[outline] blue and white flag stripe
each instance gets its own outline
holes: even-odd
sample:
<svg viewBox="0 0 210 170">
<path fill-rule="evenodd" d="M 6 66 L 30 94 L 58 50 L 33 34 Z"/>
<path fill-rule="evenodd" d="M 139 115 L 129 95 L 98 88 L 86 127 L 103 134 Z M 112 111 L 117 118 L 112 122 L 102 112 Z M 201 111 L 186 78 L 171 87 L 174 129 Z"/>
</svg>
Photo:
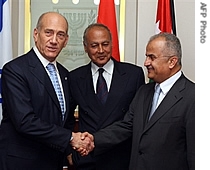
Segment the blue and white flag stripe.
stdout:
<svg viewBox="0 0 210 170">
<path fill-rule="evenodd" d="M 12 53 L 12 45 L 11 28 L 11 24 L 10 11 L 9 0 L 0 0 L 0 77 L 1 77 L 2 68 L 5 63 L 11 60 L 13 56 Z M 3 89 L 1 89 L 0 90 L 0 121 L 2 118 L 2 111 L 1 102 L 2 104 L 1 91 Z M 0 78 L 0 83 L 1 83 L 1 79 Z M 1 85 L 0 84 L 0 89 L 1 87 Z"/>
</svg>

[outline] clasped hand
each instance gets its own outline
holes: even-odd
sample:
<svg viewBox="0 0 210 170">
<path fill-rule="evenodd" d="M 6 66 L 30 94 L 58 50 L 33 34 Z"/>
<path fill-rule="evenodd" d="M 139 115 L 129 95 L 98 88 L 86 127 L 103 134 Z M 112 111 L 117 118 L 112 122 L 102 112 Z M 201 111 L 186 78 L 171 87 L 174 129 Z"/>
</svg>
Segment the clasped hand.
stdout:
<svg viewBox="0 0 210 170">
<path fill-rule="evenodd" d="M 95 146 L 94 145 L 94 139 L 93 135 L 89 134 L 91 133 L 85 132 L 84 133 L 78 132 L 76 133 L 72 132 L 72 136 L 73 138 L 70 142 L 70 143 L 75 150 L 80 153 L 81 156 L 83 156 L 87 155 L 93 150 Z"/>
</svg>

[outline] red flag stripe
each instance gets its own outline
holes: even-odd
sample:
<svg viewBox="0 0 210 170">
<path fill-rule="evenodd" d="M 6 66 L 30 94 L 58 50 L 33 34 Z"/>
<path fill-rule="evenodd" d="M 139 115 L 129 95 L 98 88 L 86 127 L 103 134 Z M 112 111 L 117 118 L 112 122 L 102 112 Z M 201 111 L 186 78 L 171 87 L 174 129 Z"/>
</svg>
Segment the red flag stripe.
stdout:
<svg viewBox="0 0 210 170">
<path fill-rule="evenodd" d="M 175 18 L 174 9 L 173 0 L 158 0 L 157 13 L 156 20 L 156 24 L 158 24 L 159 31 L 161 32 L 165 32 L 174 33 L 176 34 L 175 25 Z"/>
<path fill-rule="evenodd" d="M 118 32 L 116 19 L 115 8 L 114 0 L 100 0 L 100 2 L 98 10 L 98 15 L 97 22 L 105 25 L 110 29 L 112 36 L 112 43 L 113 47 L 112 52 L 112 57 L 116 59 L 118 61 L 120 61 L 119 45 L 118 36 Z"/>
</svg>

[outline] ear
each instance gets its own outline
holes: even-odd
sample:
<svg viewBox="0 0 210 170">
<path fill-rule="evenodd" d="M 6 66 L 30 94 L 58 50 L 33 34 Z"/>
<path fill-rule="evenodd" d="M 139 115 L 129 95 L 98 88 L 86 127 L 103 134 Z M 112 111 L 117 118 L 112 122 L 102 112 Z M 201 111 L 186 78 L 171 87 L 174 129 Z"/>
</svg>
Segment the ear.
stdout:
<svg viewBox="0 0 210 170">
<path fill-rule="evenodd" d="M 170 69 L 174 68 L 178 61 L 178 57 L 176 56 L 174 56 L 170 58 L 168 62 L 169 62 L 169 67 Z"/>
<path fill-rule="evenodd" d="M 35 28 L 33 33 L 33 37 L 35 42 L 37 41 L 38 30 L 39 29 Z"/>
</svg>

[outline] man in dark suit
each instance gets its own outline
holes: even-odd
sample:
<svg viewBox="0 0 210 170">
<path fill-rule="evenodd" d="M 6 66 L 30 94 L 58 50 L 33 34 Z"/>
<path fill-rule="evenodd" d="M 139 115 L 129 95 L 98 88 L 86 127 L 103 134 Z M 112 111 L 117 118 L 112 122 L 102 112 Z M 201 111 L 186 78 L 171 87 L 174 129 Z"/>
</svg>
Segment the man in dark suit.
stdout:
<svg viewBox="0 0 210 170">
<path fill-rule="evenodd" d="M 59 170 L 63 169 L 63 164 L 64 152 L 69 146 L 70 141 L 73 135 L 71 129 L 74 122 L 74 115 L 69 112 L 70 102 L 69 87 L 67 79 L 69 71 L 56 61 L 56 58 L 62 49 L 62 48 L 66 46 L 68 39 L 68 24 L 65 18 L 57 12 L 49 12 L 41 15 L 39 19 L 33 35 L 34 36 L 35 46 L 27 53 L 6 64 L 3 68 L 2 77 L 3 119 L 0 128 L 0 170 L 24 170 L 28 169 L 33 170 Z M 63 97 L 63 102 L 61 106 L 57 96 L 46 67 L 49 63 L 53 64 L 57 71 L 56 73 L 61 89 L 60 97 Z M 63 127 L 66 122 L 68 129 Z M 77 139 L 76 135 L 72 142 Z"/>
<path fill-rule="evenodd" d="M 83 132 L 88 131 L 89 133 L 93 133 L 117 121 L 122 120 L 136 92 L 141 85 L 145 84 L 145 79 L 142 67 L 131 64 L 122 62 L 118 62 L 112 58 L 112 40 L 110 30 L 104 25 L 96 23 L 88 26 L 84 32 L 83 41 L 85 51 L 91 60 L 89 64 L 80 67 L 70 72 L 69 77 L 70 86 L 72 97 L 75 102 L 75 108 L 78 104 L 79 116 L 79 131 Z M 130 138 L 114 148 L 103 154 L 95 158 L 91 155 L 81 157 L 77 152 L 73 153 L 73 162 L 77 170 L 128 170 L 131 147 L 131 138 Z M 103 105 L 97 96 L 97 87 L 98 71 L 99 67 L 104 69 L 103 76 L 106 81 L 108 91 L 108 95 L 105 103 Z"/>
<path fill-rule="evenodd" d="M 155 82 L 141 86 L 134 98 L 124 119 L 106 128 L 99 131 L 94 134 L 94 141 L 95 145 L 94 154 L 97 155 L 106 151 L 118 144 L 126 140 L 132 135 L 132 147 L 129 170 L 195 170 L 195 84 L 185 77 L 181 69 L 181 60 L 182 54 L 180 41 L 175 35 L 167 33 L 161 33 L 151 37 L 146 48 L 146 57 L 144 65 L 145 65 L 148 71 L 148 78 L 153 79 Z M 155 90 L 159 85 L 160 91 L 158 100 L 154 113 L 151 113 L 151 109 L 154 104 L 153 95 Z"/>
</svg>

